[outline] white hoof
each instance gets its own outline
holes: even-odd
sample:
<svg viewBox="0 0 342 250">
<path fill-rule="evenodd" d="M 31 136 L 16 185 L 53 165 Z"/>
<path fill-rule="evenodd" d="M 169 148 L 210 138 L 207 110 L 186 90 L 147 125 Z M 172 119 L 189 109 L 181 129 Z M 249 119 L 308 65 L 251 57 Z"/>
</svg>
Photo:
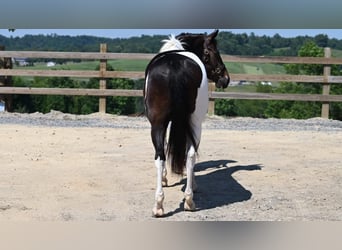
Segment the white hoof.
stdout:
<svg viewBox="0 0 342 250">
<path fill-rule="evenodd" d="M 185 195 L 184 210 L 187 211 L 194 211 L 196 208 L 195 204 L 193 200 L 192 195 Z"/>
<path fill-rule="evenodd" d="M 156 200 L 155 204 L 152 210 L 152 215 L 155 217 L 162 217 L 164 214 L 164 210 L 163 205 L 164 195 L 163 194 L 159 195 L 156 199 Z"/>
<path fill-rule="evenodd" d="M 163 207 L 157 208 L 158 207 L 154 207 L 152 210 L 152 215 L 155 217 L 160 217 L 164 216 L 164 211 Z"/>
</svg>

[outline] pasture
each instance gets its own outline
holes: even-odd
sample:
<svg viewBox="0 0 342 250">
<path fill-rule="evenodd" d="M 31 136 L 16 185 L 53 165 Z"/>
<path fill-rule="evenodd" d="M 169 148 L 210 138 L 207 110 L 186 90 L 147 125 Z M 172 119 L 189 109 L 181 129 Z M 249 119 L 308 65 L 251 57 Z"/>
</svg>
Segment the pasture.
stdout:
<svg viewBox="0 0 342 250">
<path fill-rule="evenodd" d="M 284 74 L 286 73 L 283 65 L 278 64 L 264 63 L 250 63 L 230 62 L 225 64 L 231 74 L 259 74 L 261 75 L 266 74 Z M 117 59 L 115 60 L 108 60 L 108 64 L 115 70 L 120 71 L 144 71 L 149 61 L 150 60 L 124 59 Z M 50 70 L 93 70 L 100 66 L 98 61 L 88 60 L 89 61 L 73 62 L 67 62 L 64 64 L 58 64 L 54 67 L 50 67 Z M 232 86 L 224 91 L 234 92 L 256 92 L 256 85 L 241 85 L 239 86 Z M 40 70 L 44 70 L 48 69 L 46 63 L 41 62 L 33 64 L 35 65 L 26 67 L 24 69 Z M 28 77 L 22 76 L 21 78 L 29 80 L 33 80 L 33 77 Z M 90 79 L 85 78 L 81 78 L 83 81 L 87 81 Z M 272 86 L 277 87 L 277 83 Z M 74 78 L 77 79 L 79 80 L 80 78 Z"/>
<path fill-rule="evenodd" d="M 225 64 L 231 73 L 242 74 L 280 74 L 286 74 L 283 66 L 278 64 L 262 63 L 250 63 L 230 62 Z M 108 60 L 108 64 L 112 66 L 114 70 L 121 71 L 144 71 L 149 61 L 150 60 L 128 59 L 118 59 L 114 60 Z M 88 60 L 89 61 L 73 62 L 70 61 L 63 64 L 58 64 L 54 67 L 50 67 L 51 70 L 93 70 L 100 65 L 98 61 Z M 40 70 L 47 69 L 46 63 L 41 62 L 37 62 L 32 66 L 28 66 L 24 68 L 29 69 Z M 17 66 L 16 68 L 23 68 Z"/>
<path fill-rule="evenodd" d="M 22 118 L 23 123 L 1 123 L 0 128 L 0 154 L 1 158 L 0 179 L 0 221 L 125 221 L 168 220 L 177 221 L 200 220 L 242 220 L 321 221 L 342 219 L 342 195 L 341 191 L 342 175 L 341 169 L 342 163 L 342 130 L 324 131 L 319 124 L 307 130 L 290 129 L 271 131 L 267 125 L 262 128 L 244 130 L 239 128 L 221 129 L 213 127 L 218 123 L 222 124 L 243 123 L 244 119 L 239 120 L 218 118 L 208 118 L 205 123 L 195 172 L 198 189 L 194 197 L 197 207 L 196 212 L 183 212 L 183 194 L 180 190 L 184 189 L 185 178 L 169 174 L 169 187 L 165 188 L 165 218 L 153 219 L 151 213 L 154 197 L 156 172 L 153 157 L 154 153 L 150 138 L 149 123 L 144 119 L 132 118 L 131 123 L 126 125 L 125 117 L 96 114 L 91 121 L 88 116 L 74 116 L 61 113 L 54 117 L 39 114 L 25 115 L 13 114 L 11 120 Z M 273 126 L 278 127 L 284 120 L 264 120 L 252 119 L 248 122 L 257 124 L 261 121 L 267 124 L 274 122 Z M 79 127 L 76 123 L 85 118 L 84 124 L 89 124 L 93 121 L 102 125 L 91 127 Z M 40 125 L 24 124 L 30 120 L 46 123 Z M 58 120 L 68 122 L 69 126 L 58 126 Z"/>
</svg>

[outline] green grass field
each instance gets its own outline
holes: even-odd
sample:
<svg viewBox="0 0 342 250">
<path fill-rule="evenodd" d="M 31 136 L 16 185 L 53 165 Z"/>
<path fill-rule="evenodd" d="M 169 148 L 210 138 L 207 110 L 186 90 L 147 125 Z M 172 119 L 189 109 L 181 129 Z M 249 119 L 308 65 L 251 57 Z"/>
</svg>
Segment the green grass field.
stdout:
<svg viewBox="0 0 342 250">
<path fill-rule="evenodd" d="M 332 57 L 341 58 L 342 58 L 342 50 L 340 50 L 332 49 Z"/>
<path fill-rule="evenodd" d="M 109 64 L 112 65 L 113 68 L 118 71 L 145 71 L 145 69 L 149 62 L 149 60 L 134 60 L 121 59 L 117 60 L 113 60 L 109 61 Z"/>
<path fill-rule="evenodd" d="M 285 74 L 285 71 L 282 65 L 277 64 L 257 63 L 225 63 L 227 68 L 230 73 L 243 74 Z M 47 67 L 45 63 L 35 63 L 34 66 L 25 67 L 25 69 L 46 70 L 50 69 L 51 70 L 94 70 L 99 66 L 99 61 L 83 61 L 79 63 L 69 62 L 62 64 L 58 64 L 52 67 Z M 109 60 L 108 62 L 115 70 L 120 71 L 144 71 L 149 61 L 147 60 L 137 60 L 119 59 L 117 60 Z M 14 67 L 17 68 L 23 68 L 21 67 Z"/>
<path fill-rule="evenodd" d="M 285 70 L 283 66 L 283 65 L 278 64 L 262 63 L 225 63 L 225 64 L 227 68 L 230 73 L 241 74 L 286 74 Z"/>
<path fill-rule="evenodd" d="M 58 64 L 55 66 L 51 67 L 47 67 L 45 63 L 36 63 L 32 66 L 25 67 L 25 69 L 44 70 L 50 69 L 51 70 L 95 70 L 99 65 L 99 61 L 83 61 L 79 63 L 72 62 L 68 62 L 64 64 Z M 115 69 L 113 70 L 122 71 L 144 71 L 148 63 L 148 60 L 131 60 L 119 59 L 117 60 L 109 60 L 108 63 L 109 64 Z"/>
</svg>

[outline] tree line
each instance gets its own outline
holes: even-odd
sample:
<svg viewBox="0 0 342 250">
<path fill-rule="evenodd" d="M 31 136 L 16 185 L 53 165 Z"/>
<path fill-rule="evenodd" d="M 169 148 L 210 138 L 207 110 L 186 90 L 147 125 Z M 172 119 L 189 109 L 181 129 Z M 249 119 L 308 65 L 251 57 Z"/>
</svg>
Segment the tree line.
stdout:
<svg viewBox="0 0 342 250">
<path fill-rule="evenodd" d="M 26 35 L 22 37 L 15 37 L 15 31 L 10 38 L 0 35 L 0 44 L 5 46 L 6 50 L 39 51 L 62 51 L 85 52 L 99 52 L 99 43 L 106 43 L 108 52 L 133 53 L 157 53 L 161 46 L 161 41 L 167 37 L 162 35 L 143 35 L 138 37 L 124 38 L 109 38 L 90 36 L 85 35 L 79 36 L 72 36 L 52 34 L 48 35 Z M 272 37 L 264 35 L 262 36 L 255 35 L 253 32 L 249 34 L 245 33 L 239 34 L 224 31 L 219 33 L 217 39 L 221 53 L 233 55 L 268 55 L 291 56 L 296 56 L 299 49 L 307 42 L 312 41 L 320 47 L 329 47 L 333 49 L 337 49 L 342 50 L 342 39 L 330 38 L 324 34 L 320 34 L 313 37 L 309 36 L 299 36 L 292 38 L 286 38 L 276 34 Z"/>
</svg>

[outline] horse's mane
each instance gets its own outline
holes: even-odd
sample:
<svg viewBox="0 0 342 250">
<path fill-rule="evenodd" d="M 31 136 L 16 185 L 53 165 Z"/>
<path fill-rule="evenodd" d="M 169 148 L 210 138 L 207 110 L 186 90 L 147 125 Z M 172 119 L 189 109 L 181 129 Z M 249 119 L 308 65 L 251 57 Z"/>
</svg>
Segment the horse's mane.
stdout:
<svg viewBox="0 0 342 250">
<path fill-rule="evenodd" d="M 163 52 L 175 50 L 185 50 L 181 41 L 177 39 L 174 35 L 170 35 L 169 38 L 169 39 L 162 40 L 162 41 L 164 44 L 161 48 L 159 52 Z"/>
</svg>

